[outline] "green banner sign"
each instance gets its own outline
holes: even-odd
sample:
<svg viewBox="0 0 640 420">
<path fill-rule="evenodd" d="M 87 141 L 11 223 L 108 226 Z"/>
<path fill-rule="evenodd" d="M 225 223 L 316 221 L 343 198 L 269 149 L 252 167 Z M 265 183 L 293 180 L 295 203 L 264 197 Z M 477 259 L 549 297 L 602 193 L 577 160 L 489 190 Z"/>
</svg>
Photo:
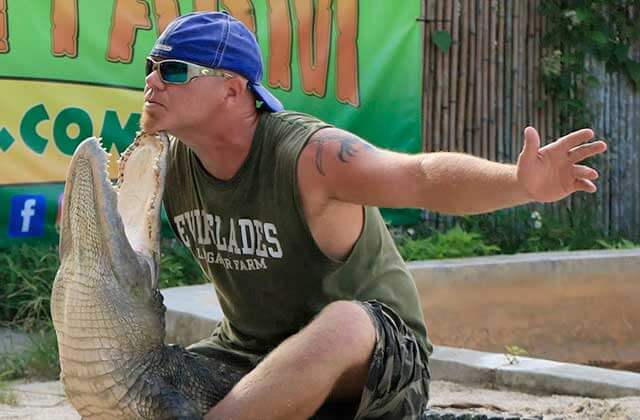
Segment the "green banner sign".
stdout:
<svg viewBox="0 0 640 420">
<path fill-rule="evenodd" d="M 31 240 L 53 242 L 57 240 L 56 226 L 67 165 L 77 145 L 88 136 L 101 136 L 114 162 L 131 141 L 138 127 L 144 81 L 144 60 L 158 35 L 178 15 L 198 10 L 226 10 L 246 24 L 256 35 L 263 53 L 265 69 L 264 82 L 287 108 L 315 115 L 337 126 L 351 131 L 379 146 L 405 152 L 418 152 L 422 149 L 421 133 L 422 56 L 419 0 L 404 0 L 399 8 L 397 2 L 377 0 L 125 0 L 100 1 L 78 0 L 0 1 L 0 247 Z M 417 222 L 418 211 L 385 211 L 385 216 L 393 223 Z M 115 177 L 115 164 L 109 171 Z"/>
</svg>

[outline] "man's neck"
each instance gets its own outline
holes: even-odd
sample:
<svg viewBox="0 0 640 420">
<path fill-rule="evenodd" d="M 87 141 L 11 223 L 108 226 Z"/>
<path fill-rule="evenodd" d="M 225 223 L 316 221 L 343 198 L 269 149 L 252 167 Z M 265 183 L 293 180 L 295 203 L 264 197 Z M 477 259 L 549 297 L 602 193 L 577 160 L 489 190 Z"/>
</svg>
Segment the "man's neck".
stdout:
<svg viewBox="0 0 640 420">
<path fill-rule="evenodd" d="M 229 180 L 237 173 L 249 154 L 259 119 L 260 112 L 252 112 L 234 119 L 230 118 L 226 120 L 223 127 L 212 127 L 208 130 L 200 130 L 199 132 L 185 133 L 181 137 L 180 133 L 176 133 L 176 137 L 181 140 L 192 149 L 208 173 L 218 179 L 223 180 Z"/>
</svg>

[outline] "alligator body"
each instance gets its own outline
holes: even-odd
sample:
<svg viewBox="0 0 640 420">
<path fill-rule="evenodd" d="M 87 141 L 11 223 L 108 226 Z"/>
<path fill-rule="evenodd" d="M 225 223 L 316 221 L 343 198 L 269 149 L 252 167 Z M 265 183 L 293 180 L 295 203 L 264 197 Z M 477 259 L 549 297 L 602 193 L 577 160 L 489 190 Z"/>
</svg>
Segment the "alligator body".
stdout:
<svg viewBox="0 0 640 420">
<path fill-rule="evenodd" d="M 162 297 L 157 288 L 161 197 L 163 192 L 168 142 L 165 135 L 152 136 L 141 133 L 120 159 L 118 184 L 114 187 L 107 175 L 107 155 L 96 138 L 87 139 L 78 146 L 69 168 L 65 187 L 59 249 L 60 263 L 52 291 L 52 315 L 58 341 L 62 381 L 69 401 L 85 419 L 200 419 L 208 408 L 216 404 L 250 368 L 245 364 L 221 357 L 218 361 L 193 354 L 178 346 L 165 346 L 164 341 L 164 307 Z"/>
</svg>

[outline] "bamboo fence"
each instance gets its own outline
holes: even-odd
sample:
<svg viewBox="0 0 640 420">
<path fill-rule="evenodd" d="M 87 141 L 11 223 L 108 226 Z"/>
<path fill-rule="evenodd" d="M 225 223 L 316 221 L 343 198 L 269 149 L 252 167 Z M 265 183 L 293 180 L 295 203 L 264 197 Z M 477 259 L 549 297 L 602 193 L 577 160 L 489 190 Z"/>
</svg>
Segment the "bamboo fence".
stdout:
<svg viewBox="0 0 640 420">
<path fill-rule="evenodd" d="M 548 52 L 541 47 L 541 38 L 547 24 L 538 12 L 539 0 L 425 0 L 423 12 L 424 26 L 424 63 L 423 134 L 425 151 L 455 151 L 469 153 L 496 161 L 515 163 L 522 147 L 523 130 L 528 124 L 537 127 L 544 145 L 561 136 L 559 110 L 549 100 L 541 81 L 542 59 Z M 557 217 L 565 218 L 570 211 L 590 211 L 594 223 L 612 234 L 621 234 L 636 241 L 640 239 L 640 92 L 635 92 L 623 75 L 606 73 L 603 64 L 590 59 L 587 64 L 601 84 L 590 92 L 590 100 L 597 116 L 592 126 L 598 135 L 609 142 L 609 152 L 590 163 L 599 170 L 598 191 L 595 195 L 578 194 L 549 206 Z M 436 30 L 446 30 L 452 37 L 452 47 L 445 53 L 432 42 L 431 35 Z M 427 219 L 439 227 L 451 225 L 452 218 L 427 212 Z M 631 53 L 640 60 L 640 45 Z"/>
</svg>

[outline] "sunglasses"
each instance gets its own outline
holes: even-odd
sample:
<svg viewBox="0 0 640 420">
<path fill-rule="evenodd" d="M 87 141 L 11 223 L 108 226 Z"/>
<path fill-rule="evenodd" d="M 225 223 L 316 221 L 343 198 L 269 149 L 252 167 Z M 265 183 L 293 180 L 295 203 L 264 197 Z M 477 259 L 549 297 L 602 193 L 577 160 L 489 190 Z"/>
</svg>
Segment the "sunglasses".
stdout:
<svg viewBox="0 0 640 420">
<path fill-rule="evenodd" d="M 233 75 L 218 69 L 214 69 L 179 60 L 171 59 L 160 61 L 156 61 L 147 56 L 145 70 L 146 77 L 156 69 L 162 81 L 169 84 L 185 84 L 198 77 L 223 77 L 227 79 L 233 78 Z"/>
</svg>

